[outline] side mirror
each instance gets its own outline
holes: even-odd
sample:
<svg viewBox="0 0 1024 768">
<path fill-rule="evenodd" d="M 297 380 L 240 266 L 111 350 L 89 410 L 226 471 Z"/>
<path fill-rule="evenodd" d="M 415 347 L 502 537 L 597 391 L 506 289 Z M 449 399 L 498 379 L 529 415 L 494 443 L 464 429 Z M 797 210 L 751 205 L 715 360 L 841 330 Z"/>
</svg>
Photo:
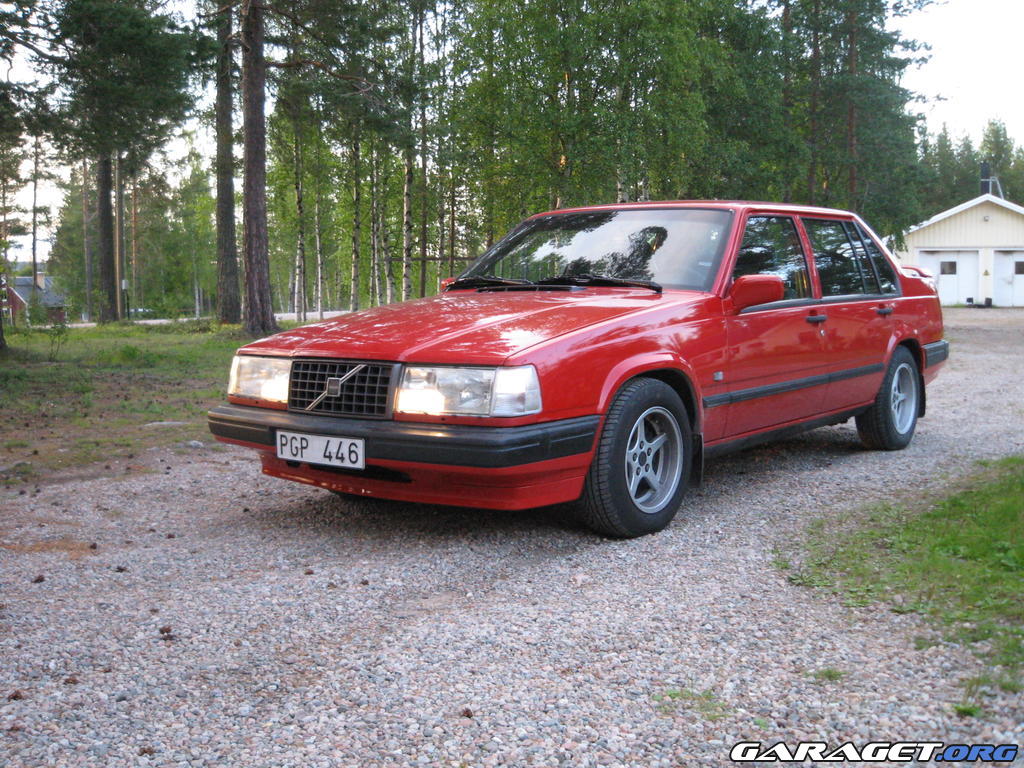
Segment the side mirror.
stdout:
<svg viewBox="0 0 1024 768">
<path fill-rule="evenodd" d="M 448 277 L 442 279 L 440 283 L 440 291 L 442 292 L 446 291 L 451 284 L 456 280 L 456 277 Z"/>
<path fill-rule="evenodd" d="M 775 275 L 745 275 L 737 278 L 733 283 L 730 293 L 735 309 L 738 313 L 748 307 L 783 300 L 785 288 L 783 279 Z"/>
</svg>

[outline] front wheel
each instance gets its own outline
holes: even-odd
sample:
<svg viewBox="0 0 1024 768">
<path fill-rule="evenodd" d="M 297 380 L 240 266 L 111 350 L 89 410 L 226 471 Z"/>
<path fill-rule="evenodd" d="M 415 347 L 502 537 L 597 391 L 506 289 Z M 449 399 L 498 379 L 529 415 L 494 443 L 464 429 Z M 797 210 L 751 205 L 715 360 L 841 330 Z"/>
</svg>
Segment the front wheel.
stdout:
<svg viewBox="0 0 1024 768">
<path fill-rule="evenodd" d="M 679 396 L 670 386 L 658 380 L 641 378 L 627 383 L 617 394 L 608 412 L 595 457 L 588 474 L 580 502 L 583 520 L 590 528 L 605 535 L 622 538 L 632 538 L 661 530 L 669 524 L 677 512 L 687 488 L 691 462 L 691 430 L 686 410 Z"/>
<path fill-rule="evenodd" d="M 904 449 L 911 441 L 916 427 L 921 397 L 921 381 L 914 356 L 904 346 L 896 347 L 874 403 L 868 410 L 856 417 L 857 430 L 863 444 L 868 448 L 888 450 Z"/>
</svg>

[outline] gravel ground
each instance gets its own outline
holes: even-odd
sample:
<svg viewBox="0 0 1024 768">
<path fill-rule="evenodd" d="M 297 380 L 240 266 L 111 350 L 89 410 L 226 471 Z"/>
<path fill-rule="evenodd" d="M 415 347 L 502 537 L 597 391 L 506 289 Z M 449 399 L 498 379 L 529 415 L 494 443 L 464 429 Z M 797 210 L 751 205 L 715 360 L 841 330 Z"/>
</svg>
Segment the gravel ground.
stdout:
<svg viewBox="0 0 1024 768">
<path fill-rule="evenodd" d="M 916 495 L 971 470 L 976 460 L 1024 451 L 1024 311 L 960 310 L 946 313 L 952 360 L 929 391 L 929 413 L 909 450 L 893 454 L 860 450 L 852 424 L 819 430 L 797 439 L 716 460 L 672 527 L 658 535 L 625 542 L 603 540 L 559 522 L 549 510 L 516 514 L 352 500 L 259 475 L 257 459 L 244 450 L 209 448 L 117 466 L 98 479 L 0 493 L 0 763 L 6 766 L 363 766 L 436 765 L 707 766 L 728 764 L 729 746 L 739 740 L 1024 742 L 1024 702 L 1019 695 L 992 693 L 982 718 L 959 718 L 950 707 L 963 697 L 958 681 L 983 669 L 971 650 L 944 643 L 915 651 L 914 636 L 936 636 L 923 620 L 878 609 L 851 609 L 824 595 L 792 585 L 771 565 L 773 546 L 789 546 L 805 522 L 824 513 L 842 514 L 874 499 Z M 846 673 L 836 682 L 818 682 L 812 672 L 829 667 Z"/>
</svg>

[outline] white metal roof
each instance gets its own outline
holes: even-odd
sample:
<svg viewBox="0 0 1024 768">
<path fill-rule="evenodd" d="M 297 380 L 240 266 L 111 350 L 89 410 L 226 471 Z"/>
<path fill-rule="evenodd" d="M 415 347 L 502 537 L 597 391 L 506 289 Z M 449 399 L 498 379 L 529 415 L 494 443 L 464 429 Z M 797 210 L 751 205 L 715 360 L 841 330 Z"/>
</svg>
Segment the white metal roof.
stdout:
<svg viewBox="0 0 1024 768">
<path fill-rule="evenodd" d="M 991 202 L 1017 214 L 1024 215 L 1024 207 L 991 194 L 987 193 L 935 215 L 927 220 L 911 227 L 906 233 L 909 234 L 970 209 L 985 202 Z"/>
</svg>

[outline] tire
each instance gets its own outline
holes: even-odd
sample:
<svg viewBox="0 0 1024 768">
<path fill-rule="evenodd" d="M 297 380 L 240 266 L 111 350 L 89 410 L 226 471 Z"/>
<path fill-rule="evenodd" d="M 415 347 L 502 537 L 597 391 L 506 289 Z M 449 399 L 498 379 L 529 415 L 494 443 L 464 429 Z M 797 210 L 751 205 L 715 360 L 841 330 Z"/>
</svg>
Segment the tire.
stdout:
<svg viewBox="0 0 1024 768">
<path fill-rule="evenodd" d="M 662 530 L 671 522 L 680 507 L 688 486 L 692 455 L 691 428 L 686 410 L 679 396 L 670 386 L 656 379 L 639 378 L 628 382 L 616 395 L 608 411 L 593 462 L 588 473 L 578 508 L 582 522 L 596 532 L 616 538 L 633 538 Z"/>
<path fill-rule="evenodd" d="M 916 360 L 907 348 L 900 346 L 895 349 L 874 403 L 868 410 L 856 417 L 856 424 L 859 436 L 864 446 L 871 449 L 898 450 L 905 448 L 911 442 L 916 426 L 921 401 L 922 385 Z"/>
</svg>

